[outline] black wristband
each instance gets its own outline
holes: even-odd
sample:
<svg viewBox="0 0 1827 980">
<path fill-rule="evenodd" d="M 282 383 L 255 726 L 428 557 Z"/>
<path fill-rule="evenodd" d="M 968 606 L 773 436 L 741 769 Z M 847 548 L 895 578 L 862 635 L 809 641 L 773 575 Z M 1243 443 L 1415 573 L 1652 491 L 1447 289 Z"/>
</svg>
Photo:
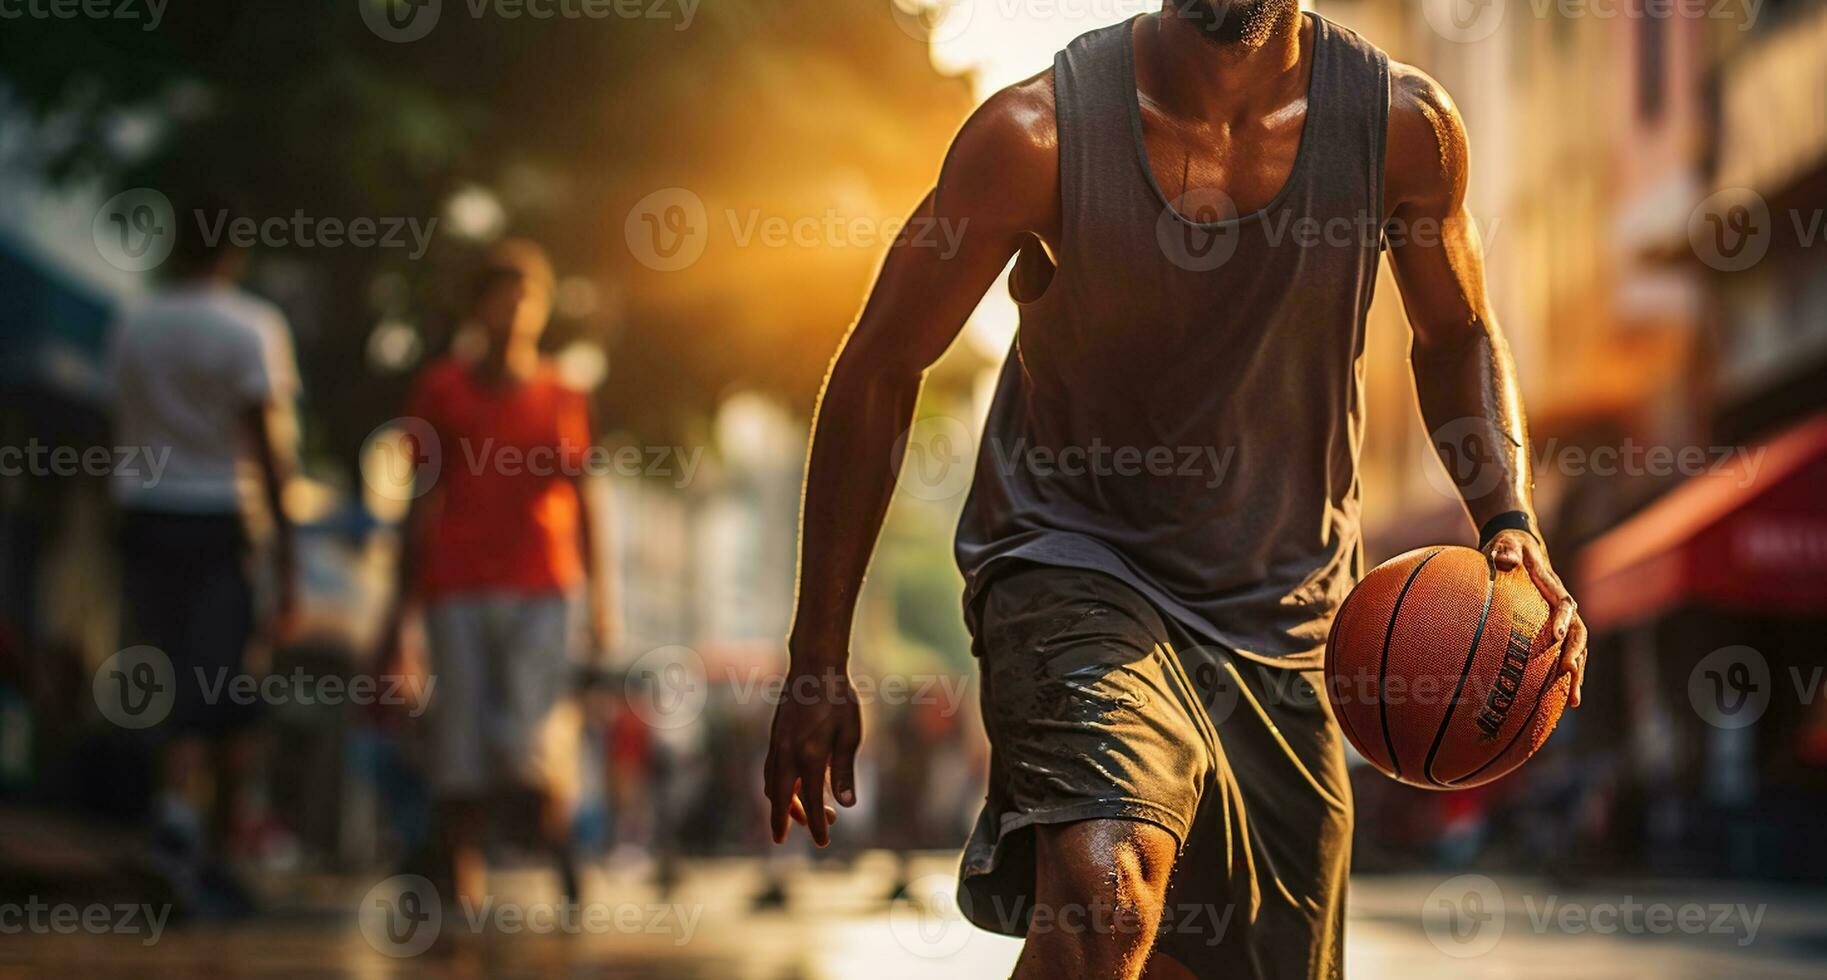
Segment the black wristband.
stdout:
<svg viewBox="0 0 1827 980">
<path fill-rule="evenodd" d="M 1498 514 L 1484 523 L 1479 530 L 1479 547 L 1481 551 L 1496 535 L 1506 530 L 1518 530 L 1526 532 L 1540 540 L 1539 536 L 1528 513 L 1520 510 L 1513 510 Z"/>
</svg>

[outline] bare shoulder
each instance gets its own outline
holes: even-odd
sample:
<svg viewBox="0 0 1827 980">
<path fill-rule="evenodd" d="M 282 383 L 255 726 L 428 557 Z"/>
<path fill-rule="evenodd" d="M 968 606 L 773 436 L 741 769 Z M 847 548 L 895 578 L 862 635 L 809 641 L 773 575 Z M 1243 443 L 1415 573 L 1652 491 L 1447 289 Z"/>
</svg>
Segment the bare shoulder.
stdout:
<svg viewBox="0 0 1827 980">
<path fill-rule="evenodd" d="M 1033 231 L 1050 223 L 1057 208 L 1059 180 L 1057 127 L 1053 73 L 1049 70 L 1004 88 L 989 97 L 962 125 L 949 151 L 934 196 L 934 206 L 939 212 L 1005 218 L 1016 231 Z"/>
<path fill-rule="evenodd" d="M 972 141 L 988 144 L 984 147 L 997 153 L 1023 157 L 1056 156 L 1058 143 L 1055 88 L 1052 68 L 1002 89 L 992 95 L 973 113 L 959 133 L 958 142 Z"/>
<path fill-rule="evenodd" d="M 1406 205 L 1456 208 L 1463 197 L 1469 170 L 1468 141 L 1464 122 L 1451 96 L 1438 81 L 1414 66 L 1392 61 L 1390 65 L 1390 110 L 1387 128 L 1386 201 L 1388 211 Z"/>
</svg>

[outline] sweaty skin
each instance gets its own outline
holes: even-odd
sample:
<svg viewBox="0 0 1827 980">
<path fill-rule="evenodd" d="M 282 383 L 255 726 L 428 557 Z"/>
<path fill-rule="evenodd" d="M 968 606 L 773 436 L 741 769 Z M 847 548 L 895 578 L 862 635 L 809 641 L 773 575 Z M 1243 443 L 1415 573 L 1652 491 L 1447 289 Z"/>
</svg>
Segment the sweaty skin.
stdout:
<svg viewBox="0 0 1827 980">
<path fill-rule="evenodd" d="M 832 365 L 819 403 L 806 479 L 797 607 L 789 642 L 788 690 L 830 691 L 834 697 L 784 697 L 775 716 L 765 772 L 773 838 L 783 842 L 791 822 L 801 822 L 821 847 L 829 841 L 826 778 L 838 804 L 853 806 L 861 719 L 847 669 L 854 605 L 902 463 L 895 445 L 911 424 L 924 373 L 951 344 L 971 311 L 1018 250 L 1018 288 L 1050 275 L 1061 227 L 1058 144 L 1051 69 L 996 93 L 967 120 L 953 141 L 935 186 L 919 204 L 913 218 L 964 229 L 955 254 L 909 241 L 891 248 L 868 300 Z M 1428 430 L 1467 419 L 1498 452 L 1496 487 L 1465 498 L 1468 514 L 1479 524 L 1506 510 L 1533 512 L 1525 419 L 1510 353 L 1485 294 L 1480 239 L 1465 207 L 1468 161 L 1466 128 L 1445 90 L 1417 68 L 1393 63 L 1383 220 L 1417 233 L 1393 236 L 1390 257 L 1413 333 L 1411 365 Z M 1157 181 L 1170 197 L 1190 188 L 1219 188 L 1247 213 L 1270 202 L 1288 178 L 1300 144 L 1312 58 L 1312 30 L 1293 3 L 1284 4 L 1263 35 L 1220 46 L 1204 36 L 1170 4 L 1137 23 L 1134 42 L 1145 138 Z M 1185 976 L 1167 956 L 1146 957 L 1171 868 L 1173 838 L 1155 827 L 1130 821 L 1091 821 L 1039 829 L 1039 867 L 1059 869 L 1041 878 L 1039 900 L 1089 901 L 1088 890 L 1110 889 L 1148 925 L 1140 935 L 1030 935 L 1015 975 Z M 1574 705 L 1583 676 L 1586 630 L 1539 540 L 1508 530 L 1486 548 L 1500 569 L 1525 567 L 1553 608 L 1552 626 L 1563 641 L 1562 669 L 1574 673 Z"/>
</svg>

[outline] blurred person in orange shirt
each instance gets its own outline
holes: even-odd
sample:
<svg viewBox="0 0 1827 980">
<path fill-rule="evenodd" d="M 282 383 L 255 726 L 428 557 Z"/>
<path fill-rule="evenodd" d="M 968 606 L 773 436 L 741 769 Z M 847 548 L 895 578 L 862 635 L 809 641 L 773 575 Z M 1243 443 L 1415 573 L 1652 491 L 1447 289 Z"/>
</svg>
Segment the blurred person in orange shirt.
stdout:
<svg viewBox="0 0 1827 980">
<path fill-rule="evenodd" d="M 430 657 L 430 774 L 440 848 L 439 873 L 458 899 L 480 900 L 487 871 L 481 846 L 490 813 L 530 794 L 539 804 L 541 838 L 557 860 L 567 901 L 576 901 L 579 887 L 569 845 L 568 802 L 559 788 L 571 781 L 549 739 L 553 713 L 569 692 L 580 611 L 584 614 L 593 654 L 605 650 L 613 626 L 594 531 L 600 525 L 583 482 L 593 434 L 586 395 L 565 385 L 537 346 L 551 312 L 554 272 L 543 251 L 528 242 L 510 241 L 493 248 L 475 283 L 470 315 L 487 340 L 480 357 L 453 355 L 426 367 L 417 382 L 408 410 L 434 437 L 413 452 L 418 481 L 402 533 L 395 603 L 384 628 L 384 665 L 398 664 L 400 630 L 410 609 L 422 606 Z"/>
</svg>

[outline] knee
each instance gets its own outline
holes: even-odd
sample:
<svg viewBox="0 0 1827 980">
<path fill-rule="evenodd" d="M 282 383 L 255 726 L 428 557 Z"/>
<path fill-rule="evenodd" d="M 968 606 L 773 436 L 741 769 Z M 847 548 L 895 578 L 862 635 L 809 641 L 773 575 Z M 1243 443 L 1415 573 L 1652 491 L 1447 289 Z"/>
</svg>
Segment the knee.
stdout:
<svg viewBox="0 0 1827 980">
<path fill-rule="evenodd" d="M 1091 892 L 1094 898 L 1103 900 L 1104 909 L 1092 911 L 1106 911 L 1110 930 L 1117 935 L 1142 935 L 1145 931 L 1150 939 L 1161 914 L 1171 863 L 1162 863 L 1144 842 L 1131 835 L 1118 839 L 1096 867 L 1098 882 Z"/>
<path fill-rule="evenodd" d="M 1040 875 L 1028 940 L 1054 948 L 1069 957 L 1090 976 L 1135 976 L 1145 960 L 1160 920 L 1176 847 L 1173 837 L 1155 825 L 1126 821 L 1091 821 L 1046 832 L 1055 839 L 1040 848 Z"/>
</svg>

